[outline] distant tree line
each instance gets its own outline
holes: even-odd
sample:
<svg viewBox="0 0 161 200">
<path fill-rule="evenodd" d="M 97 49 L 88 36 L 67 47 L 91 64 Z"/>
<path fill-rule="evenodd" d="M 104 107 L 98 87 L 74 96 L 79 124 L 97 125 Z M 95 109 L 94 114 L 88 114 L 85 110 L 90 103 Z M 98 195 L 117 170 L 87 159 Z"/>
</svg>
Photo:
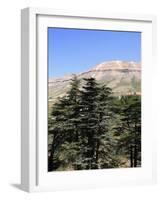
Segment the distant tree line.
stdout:
<svg viewBox="0 0 161 200">
<path fill-rule="evenodd" d="M 48 120 L 48 171 L 65 170 L 99 169 L 123 167 L 137 167 L 141 165 L 141 97 L 137 95 L 130 95 L 118 97 L 114 96 L 110 88 L 100 84 L 93 78 L 87 78 L 83 80 L 84 84 L 80 87 L 80 81 L 75 75 L 72 80 L 70 89 L 66 95 L 58 100 L 53 106 L 51 113 Z"/>
</svg>

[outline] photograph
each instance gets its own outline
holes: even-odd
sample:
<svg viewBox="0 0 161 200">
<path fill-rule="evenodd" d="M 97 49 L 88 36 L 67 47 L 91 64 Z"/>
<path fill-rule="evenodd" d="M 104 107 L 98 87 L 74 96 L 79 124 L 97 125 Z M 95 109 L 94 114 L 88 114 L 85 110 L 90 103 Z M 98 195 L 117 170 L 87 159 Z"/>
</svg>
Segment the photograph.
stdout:
<svg viewBox="0 0 161 200">
<path fill-rule="evenodd" d="M 127 31 L 109 30 L 88 29 L 55 27 L 48 27 L 47 32 L 48 92 L 48 125 L 47 129 L 48 139 L 47 159 L 48 172 L 83 170 L 96 170 L 118 168 L 134 168 L 142 166 L 141 131 L 141 57 L 141 32 L 133 31 Z"/>
</svg>

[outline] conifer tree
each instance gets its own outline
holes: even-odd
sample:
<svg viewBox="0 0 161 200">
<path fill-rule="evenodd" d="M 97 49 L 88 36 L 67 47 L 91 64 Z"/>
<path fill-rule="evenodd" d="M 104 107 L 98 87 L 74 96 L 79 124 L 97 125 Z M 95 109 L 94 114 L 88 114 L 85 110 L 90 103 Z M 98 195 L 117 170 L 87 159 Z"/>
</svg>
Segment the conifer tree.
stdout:
<svg viewBox="0 0 161 200">
<path fill-rule="evenodd" d="M 80 80 L 75 76 L 73 76 L 69 90 L 65 96 L 61 98 L 53 105 L 53 109 L 48 121 L 49 142 L 48 147 L 48 171 L 59 170 L 99 169 L 118 167 L 120 166 L 120 158 L 117 150 L 125 155 L 130 161 L 130 166 L 135 167 L 140 166 L 141 162 L 141 101 L 140 97 L 135 95 L 125 96 L 119 98 L 112 96 L 112 90 L 104 85 L 98 84 L 94 78 L 87 78 L 83 80 L 83 87 L 80 86 Z"/>
<path fill-rule="evenodd" d="M 91 169 L 95 167 L 95 145 L 98 127 L 98 92 L 99 90 L 98 85 L 95 80 L 94 78 L 87 78 L 89 79 L 84 79 L 85 83 L 81 92 L 80 97 L 80 126 L 79 124 L 81 131 L 82 143 L 84 147 L 83 150 L 84 148 L 82 163 L 82 168 L 87 169 Z"/>
<path fill-rule="evenodd" d="M 56 168 L 53 167 L 60 168 L 67 167 L 72 169 L 76 169 L 77 165 L 76 161 L 78 157 L 78 149 L 79 147 L 78 142 L 79 133 L 78 126 L 79 120 L 78 122 L 79 106 L 79 86 L 80 82 L 75 75 L 71 81 L 71 87 L 66 96 L 58 100 L 58 102 L 54 105 L 50 120 L 52 124 L 49 129 L 49 134 L 51 134 L 53 139 L 51 145 L 50 145 L 48 165 L 50 169 L 48 170 L 50 171 Z M 57 149 L 55 147 L 56 145 Z"/>
<path fill-rule="evenodd" d="M 67 151 L 68 151 L 68 155 L 66 158 L 67 161 L 68 159 L 69 156 L 69 162 L 70 162 L 73 169 L 79 169 L 80 164 L 81 160 L 80 161 L 81 155 L 81 139 L 79 127 L 80 119 L 79 120 L 80 110 L 80 105 L 79 107 L 80 99 L 80 93 L 79 89 L 80 85 L 80 81 L 75 74 L 73 77 L 71 81 L 70 89 L 67 94 L 68 100 L 69 102 L 67 110 L 68 119 L 67 121 L 69 129 L 68 135 L 68 139 L 67 139 L 65 144 L 64 145 L 64 150 Z"/>
<path fill-rule="evenodd" d="M 60 99 L 59 100 L 56 104 L 55 102 L 51 115 L 51 116 L 49 119 L 49 125 L 48 129 L 49 135 L 52 141 L 49 145 L 48 162 L 48 171 L 52 171 L 58 168 L 60 165 L 61 164 L 59 159 L 60 155 L 60 149 L 61 145 L 65 142 L 68 137 L 68 134 L 67 134 L 69 127 L 68 129 L 68 124 L 67 122 L 68 118 L 67 114 L 67 110 L 69 102 L 67 98 L 68 97 L 64 97 Z"/>
<path fill-rule="evenodd" d="M 136 167 L 141 165 L 141 101 L 140 96 L 135 95 L 131 95 L 129 96 L 123 96 L 120 101 L 119 110 L 121 118 L 120 117 L 121 122 L 116 128 L 118 136 L 120 137 L 118 141 L 118 148 L 122 150 L 128 157 L 130 161 L 130 167 Z"/>
<path fill-rule="evenodd" d="M 95 169 L 107 167 L 111 167 L 113 166 L 112 162 L 114 161 L 112 154 L 113 150 L 113 141 L 111 133 L 108 130 L 108 121 L 111 115 L 111 89 L 104 86 L 99 85 L 94 78 L 87 78 L 89 79 L 84 79 L 86 83 L 84 85 L 80 95 L 81 99 L 80 104 L 80 124 L 82 139 L 84 148 L 84 158 L 82 163 L 82 167 L 86 169 Z"/>
<path fill-rule="evenodd" d="M 99 118 L 97 135 L 96 146 L 96 168 L 109 168 L 116 167 L 118 162 L 116 159 L 115 148 L 115 143 L 113 134 L 110 127 L 113 116 L 112 105 L 113 101 L 112 92 L 112 90 L 104 85 L 102 86 L 100 86 L 99 93 L 99 99 L 98 104 L 99 104 L 98 108 Z"/>
</svg>

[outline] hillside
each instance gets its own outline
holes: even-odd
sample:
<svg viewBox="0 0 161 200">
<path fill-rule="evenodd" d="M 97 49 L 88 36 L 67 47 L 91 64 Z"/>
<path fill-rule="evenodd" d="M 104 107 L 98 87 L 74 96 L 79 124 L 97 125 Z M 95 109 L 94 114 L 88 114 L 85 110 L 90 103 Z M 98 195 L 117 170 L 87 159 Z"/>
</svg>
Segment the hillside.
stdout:
<svg viewBox="0 0 161 200">
<path fill-rule="evenodd" d="M 84 78 L 93 77 L 99 82 L 113 89 L 114 95 L 127 95 L 133 93 L 141 94 L 141 65 L 138 63 L 133 62 L 117 61 L 107 61 L 109 62 L 104 62 L 97 65 L 84 72 L 77 74 L 76 74 L 78 78 L 82 79 Z M 48 87 L 49 89 L 49 106 L 51 105 L 50 104 L 55 102 L 58 97 L 60 97 L 64 96 L 70 87 L 70 82 L 72 78 L 72 74 L 57 78 L 53 78 L 49 79 Z"/>
</svg>

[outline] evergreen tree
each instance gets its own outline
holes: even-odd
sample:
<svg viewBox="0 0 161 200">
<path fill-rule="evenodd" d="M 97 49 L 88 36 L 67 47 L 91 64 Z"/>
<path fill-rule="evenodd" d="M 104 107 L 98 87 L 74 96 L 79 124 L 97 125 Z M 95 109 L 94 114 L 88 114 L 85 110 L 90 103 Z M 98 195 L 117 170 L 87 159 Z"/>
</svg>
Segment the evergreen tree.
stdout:
<svg viewBox="0 0 161 200">
<path fill-rule="evenodd" d="M 140 96 L 135 95 L 131 95 L 129 96 L 123 96 L 120 101 L 119 109 L 120 115 L 120 121 L 121 123 L 117 126 L 116 130 L 118 137 L 119 135 L 118 144 L 118 148 L 122 150 L 128 157 L 130 161 L 130 167 L 135 167 L 140 166 L 141 162 L 141 100 Z"/>
<path fill-rule="evenodd" d="M 95 146 L 97 133 L 98 127 L 98 93 L 99 89 L 97 84 L 94 78 L 87 78 L 89 79 L 84 79 L 85 83 L 81 92 L 80 97 L 80 124 L 79 124 L 81 132 L 82 143 L 83 147 L 83 151 L 81 167 L 84 169 L 91 169 L 95 167 Z"/>
<path fill-rule="evenodd" d="M 48 121 L 48 171 L 59 170 L 98 169 L 120 167 L 121 165 L 120 161 L 122 154 L 129 159 L 131 167 L 135 167 L 140 166 L 141 162 L 141 101 L 140 97 L 135 95 L 125 96 L 119 98 L 112 96 L 112 90 L 104 85 L 98 84 L 94 78 L 87 78 L 83 80 L 83 85 L 80 90 L 80 80 L 75 76 L 72 77 L 70 89 L 64 97 L 58 99 L 58 101 L 53 105 L 53 109 Z"/>
<path fill-rule="evenodd" d="M 113 147 L 113 141 L 111 133 L 108 130 L 108 121 L 111 115 L 111 89 L 105 86 L 101 86 L 97 84 L 95 78 L 87 78 L 89 79 L 84 79 L 86 83 L 84 85 L 80 95 L 81 99 L 80 104 L 80 124 L 82 139 L 84 148 L 84 158 L 82 161 L 82 167 L 86 169 L 95 169 L 107 167 L 112 167 L 114 162 L 114 158 L 112 155 Z"/>
<path fill-rule="evenodd" d="M 69 162 L 70 162 L 73 169 L 80 169 L 81 155 L 81 137 L 79 128 L 80 118 L 79 120 L 80 110 L 80 105 L 79 107 L 80 99 L 80 93 L 79 89 L 80 85 L 80 80 L 76 77 L 78 76 L 74 75 L 71 81 L 71 85 L 70 89 L 67 94 L 68 99 L 69 103 L 67 110 L 68 114 L 68 120 L 67 122 L 69 127 L 70 127 L 69 133 L 68 137 L 69 136 L 68 140 L 66 140 L 66 142 L 63 146 L 65 151 L 68 152 L 68 156 L 65 158 L 67 161 L 69 156 Z"/>
<path fill-rule="evenodd" d="M 50 145 L 48 165 L 50 169 L 48 170 L 50 171 L 56 168 L 60 168 L 67 167 L 70 169 L 76 169 L 78 168 L 77 164 L 79 145 L 78 146 L 79 140 L 78 141 L 79 133 L 78 126 L 79 120 L 78 122 L 79 108 L 79 87 L 80 81 L 76 78 L 78 77 L 74 76 L 71 82 L 71 87 L 69 91 L 66 96 L 58 100 L 58 102 L 54 105 L 50 120 L 52 124 L 49 129 L 49 135 L 51 134 L 53 139 L 51 145 Z M 56 145 L 57 149 L 55 147 Z"/>
<path fill-rule="evenodd" d="M 67 113 L 67 109 L 69 104 L 68 98 L 66 97 L 60 98 L 58 102 L 54 104 L 50 119 L 49 120 L 49 125 L 48 129 L 50 140 L 52 140 L 53 141 L 49 143 L 48 164 L 48 171 L 52 171 L 56 169 L 60 166 L 61 163 L 59 159 L 60 155 L 60 148 L 63 143 L 67 140 L 68 136 L 68 129 L 69 129 L 67 121 L 68 119 Z"/>
<path fill-rule="evenodd" d="M 99 93 L 99 102 L 98 100 L 99 105 L 98 109 L 99 117 L 98 129 L 97 133 L 96 148 L 96 164 L 97 168 L 112 168 L 118 166 L 117 155 L 116 157 L 115 150 L 115 139 L 111 128 L 110 128 L 112 120 L 113 120 L 113 114 L 114 114 L 112 110 L 113 104 L 112 90 L 104 85 L 102 86 L 100 86 Z"/>
</svg>

